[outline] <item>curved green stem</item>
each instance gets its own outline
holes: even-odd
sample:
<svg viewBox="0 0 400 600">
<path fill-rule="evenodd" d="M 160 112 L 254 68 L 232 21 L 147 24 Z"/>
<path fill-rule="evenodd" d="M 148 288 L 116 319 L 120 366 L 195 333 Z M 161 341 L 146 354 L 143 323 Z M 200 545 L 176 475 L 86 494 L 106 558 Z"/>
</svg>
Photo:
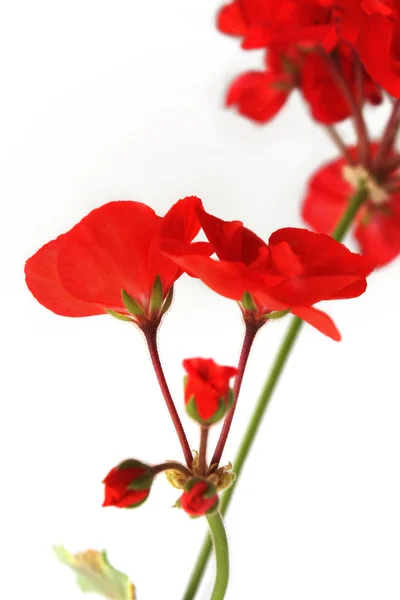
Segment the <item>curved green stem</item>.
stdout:
<svg viewBox="0 0 400 600">
<path fill-rule="evenodd" d="M 235 458 L 233 470 L 236 476 L 235 483 L 223 493 L 220 509 L 224 515 L 229 505 L 245 462 L 251 448 L 265 412 L 268 406 L 277 383 L 300 331 L 303 323 L 299 318 L 295 317 L 291 322 L 283 341 L 279 349 L 269 375 L 263 387 L 256 405 L 251 417 Z M 361 206 L 367 198 L 368 192 L 364 184 L 361 184 L 356 192 L 349 202 L 347 209 L 332 234 L 333 239 L 341 241 L 347 232 Z M 203 543 L 183 600 L 193 600 L 205 570 L 211 549 L 211 542 L 208 537 Z"/>
<path fill-rule="evenodd" d="M 229 557 L 228 542 L 222 517 L 220 511 L 212 515 L 206 517 L 209 525 L 211 538 L 213 543 L 216 561 L 216 578 L 212 595 L 210 600 L 224 600 L 228 585 L 229 577 Z"/>
</svg>

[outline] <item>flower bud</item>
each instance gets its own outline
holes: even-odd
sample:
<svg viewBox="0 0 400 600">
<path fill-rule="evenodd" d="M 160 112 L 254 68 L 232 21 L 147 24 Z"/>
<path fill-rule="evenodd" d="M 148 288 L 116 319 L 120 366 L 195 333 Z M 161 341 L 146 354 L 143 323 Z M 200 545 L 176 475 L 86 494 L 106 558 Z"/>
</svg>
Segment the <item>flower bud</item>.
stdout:
<svg viewBox="0 0 400 600">
<path fill-rule="evenodd" d="M 177 502 L 177 506 L 181 507 L 192 518 L 211 514 L 217 511 L 219 502 L 219 498 L 216 492 L 216 488 L 214 484 L 202 478 L 192 478 L 186 483 L 184 492 Z"/>
<path fill-rule="evenodd" d="M 103 506 L 114 506 L 122 508 L 133 508 L 138 506 L 144 502 L 149 495 L 154 476 L 152 467 L 134 459 L 129 459 L 124 461 L 110 471 L 103 482 L 105 485 L 105 496 Z"/>
<path fill-rule="evenodd" d="M 183 360 L 183 365 L 188 374 L 185 380 L 185 403 L 188 414 L 195 420 L 202 424 L 212 424 L 223 418 L 227 411 L 232 407 L 234 400 L 233 391 L 230 389 L 229 380 L 238 373 L 236 368 L 218 365 L 211 359 L 196 358 Z"/>
</svg>

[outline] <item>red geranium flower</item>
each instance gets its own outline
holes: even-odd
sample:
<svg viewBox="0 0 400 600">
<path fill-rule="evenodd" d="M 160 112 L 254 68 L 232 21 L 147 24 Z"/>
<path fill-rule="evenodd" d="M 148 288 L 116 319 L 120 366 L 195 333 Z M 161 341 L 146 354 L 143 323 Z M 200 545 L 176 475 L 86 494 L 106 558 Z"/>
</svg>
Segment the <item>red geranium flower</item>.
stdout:
<svg viewBox="0 0 400 600">
<path fill-rule="evenodd" d="M 281 49 L 270 49 L 266 54 L 266 71 L 252 71 L 244 73 L 235 79 L 229 88 L 226 99 L 226 106 L 237 105 L 239 111 L 242 115 L 260 123 L 265 123 L 274 117 L 286 103 L 292 90 L 298 85 L 298 63 L 302 55 L 295 49 L 287 50 Z"/>
<path fill-rule="evenodd" d="M 253 314 L 259 319 L 266 317 L 273 311 L 290 311 L 335 340 L 340 340 L 340 334 L 331 319 L 324 313 L 311 306 L 319 301 L 360 296 L 366 289 L 366 277 L 373 269 L 372 261 L 351 252 L 343 245 L 326 235 L 313 233 L 307 230 L 292 228 L 281 229 L 272 234 L 267 245 L 240 221 L 226 222 L 199 209 L 198 214 L 202 226 L 220 261 L 195 253 L 186 243 L 170 242 L 164 244 L 165 251 L 182 267 L 201 279 L 208 286 L 221 295 L 241 302 L 246 292 L 250 293 L 254 308 Z M 250 310 L 246 303 L 245 309 Z"/>
<path fill-rule="evenodd" d="M 236 375 L 237 369 L 233 367 L 217 365 L 212 359 L 194 358 L 184 360 L 183 365 L 188 374 L 185 383 L 185 402 L 189 415 L 201 423 L 211 423 L 221 419 L 233 404 L 233 393 L 230 388 L 229 383 L 230 379 Z"/>
<path fill-rule="evenodd" d="M 400 189 L 396 192 L 385 192 L 385 185 L 390 184 L 390 179 L 396 173 L 387 173 L 383 167 L 375 176 L 379 182 L 381 194 L 377 195 L 372 193 L 364 206 L 359 212 L 355 223 L 354 234 L 362 253 L 372 257 L 378 267 L 388 263 L 400 254 Z M 302 215 L 305 222 L 318 232 L 331 233 L 345 210 L 349 199 L 354 192 L 354 187 L 343 177 L 343 168 L 346 162 L 342 157 L 324 165 L 318 169 L 310 179 L 302 210 Z M 356 148 L 347 148 L 353 158 L 356 154 Z M 376 154 L 377 146 L 372 144 L 371 149 L 372 154 Z M 377 187 L 379 183 L 375 180 Z"/>
<path fill-rule="evenodd" d="M 57 314 L 72 317 L 78 317 L 102 314 L 108 311 L 127 316 L 133 316 L 136 321 L 158 318 L 166 307 L 173 284 L 182 275 L 182 270 L 160 251 L 160 242 L 166 238 L 189 242 L 196 236 L 200 227 L 195 208 L 201 206 L 201 201 L 195 197 L 188 197 L 177 202 L 164 217 L 160 217 L 149 207 L 142 203 L 131 201 L 114 201 L 95 209 L 67 233 L 48 243 L 27 261 L 25 268 L 26 282 L 31 292 L 40 303 Z M 199 248 L 205 248 L 204 243 L 200 243 Z"/>
<path fill-rule="evenodd" d="M 336 44 L 337 37 L 332 18 L 332 0 L 282 0 L 278 2 L 271 0 L 237 0 L 222 8 L 218 16 L 217 23 L 219 30 L 226 34 L 243 37 L 242 45 L 243 49 L 262 48 L 272 43 L 290 43 L 301 42 L 307 45 L 320 43 L 329 50 Z"/>
<path fill-rule="evenodd" d="M 178 501 L 176 506 L 179 506 L 192 517 L 198 517 L 214 513 L 218 509 L 219 499 L 215 487 L 211 482 L 198 478 L 192 478 L 186 483 L 184 492 Z"/>
<path fill-rule="evenodd" d="M 314 119 L 324 124 L 333 124 L 348 118 L 351 114 L 351 109 L 348 101 L 333 75 L 327 60 L 317 52 L 308 52 L 305 56 L 299 79 L 302 93 L 309 105 Z M 344 44 L 340 44 L 337 48 L 335 54 L 335 60 L 343 78 L 354 96 L 356 87 L 356 74 L 353 50 Z M 363 97 L 372 104 L 376 105 L 381 103 L 383 98 L 380 88 L 374 83 L 366 72 L 362 70 Z"/>
<path fill-rule="evenodd" d="M 375 81 L 395 97 L 400 97 L 400 7 L 394 0 L 336 0 L 335 21 L 338 33 L 355 47 L 366 70 Z"/>
<path fill-rule="evenodd" d="M 153 479 L 153 472 L 150 466 L 133 459 L 128 459 L 116 467 L 111 470 L 104 480 L 105 488 L 105 497 L 103 506 L 114 506 L 122 508 L 133 508 L 138 506 L 144 502 L 149 495 Z"/>
</svg>

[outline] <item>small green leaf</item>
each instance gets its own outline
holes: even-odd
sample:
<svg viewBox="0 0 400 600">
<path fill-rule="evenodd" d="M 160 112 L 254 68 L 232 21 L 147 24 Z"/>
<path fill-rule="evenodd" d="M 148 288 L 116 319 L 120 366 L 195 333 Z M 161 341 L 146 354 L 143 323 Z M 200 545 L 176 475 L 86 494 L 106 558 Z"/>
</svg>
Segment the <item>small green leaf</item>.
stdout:
<svg viewBox="0 0 400 600">
<path fill-rule="evenodd" d="M 145 313 L 142 309 L 130 295 L 123 289 L 122 288 L 121 293 L 121 294 L 124 305 L 128 311 L 129 312 L 133 315 L 142 315 Z"/>
<path fill-rule="evenodd" d="M 110 600 L 136 600 L 136 594 L 134 586 L 126 575 L 114 569 L 108 561 L 107 556 L 105 551 L 87 550 L 83 552 L 75 554 L 70 554 L 63 546 L 57 546 L 54 550 L 59 560 L 74 570 L 77 576 L 77 584 L 83 592 L 89 592 L 101 595 Z"/>
<path fill-rule="evenodd" d="M 162 314 L 164 314 L 168 311 L 171 306 L 173 298 L 174 293 L 173 292 L 173 288 L 171 288 L 166 298 L 162 307 Z"/>
<path fill-rule="evenodd" d="M 121 314 L 117 312 L 110 309 L 105 309 L 108 314 L 119 320 L 124 321 L 132 322 L 132 321 L 131 317 L 127 316 L 128 315 Z"/>
<path fill-rule="evenodd" d="M 161 309 L 163 298 L 163 289 L 161 280 L 160 276 L 157 276 L 154 282 L 150 302 L 150 313 L 157 312 Z"/>
</svg>

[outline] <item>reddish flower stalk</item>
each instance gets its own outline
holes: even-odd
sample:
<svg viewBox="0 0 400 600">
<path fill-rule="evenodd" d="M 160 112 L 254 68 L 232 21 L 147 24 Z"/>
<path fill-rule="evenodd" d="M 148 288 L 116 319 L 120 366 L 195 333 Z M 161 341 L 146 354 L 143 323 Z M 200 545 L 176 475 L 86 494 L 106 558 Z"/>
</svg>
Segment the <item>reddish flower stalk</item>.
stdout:
<svg viewBox="0 0 400 600">
<path fill-rule="evenodd" d="M 380 170 L 379 169 L 386 157 L 387 152 L 390 151 L 392 145 L 397 134 L 400 123 L 400 99 L 396 99 L 393 104 L 392 112 L 386 126 L 375 158 L 374 165 L 374 171 Z"/>
<path fill-rule="evenodd" d="M 184 430 L 179 416 L 172 398 L 163 370 L 159 355 L 157 343 L 157 332 L 156 328 L 145 328 L 143 331 L 145 336 L 150 356 L 155 373 L 163 396 L 169 412 L 180 442 L 187 466 L 191 468 L 193 460 L 193 456 Z"/>
<path fill-rule="evenodd" d="M 219 465 L 231 426 L 233 419 L 239 395 L 244 374 L 252 346 L 257 333 L 262 325 L 254 322 L 245 322 L 246 328 L 238 365 L 238 371 L 234 383 L 233 390 L 235 399 L 232 408 L 227 414 L 211 461 L 211 465 Z"/>
<path fill-rule="evenodd" d="M 334 58 L 321 47 L 318 50 L 320 54 L 326 61 L 330 68 L 332 75 L 347 101 L 352 113 L 357 134 L 359 150 L 359 157 L 362 164 L 368 167 L 370 162 L 369 143 L 369 138 L 366 124 L 361 109 L 341 72 L 336 63 Z"/>
<path fill-rule="evenodd" d="M 346 146 L 345 143 L 335 128 L 331 125 L 326 125 L 325 129 L 331 139 L 341 153 L 346 162 L 351 165 L 355 164 L 353 159 Z"/>
<path fill-rule="evenodd" d="M 199 459 L 199 471 L 201 475 L 205 475 L 207 467 L 207 449 L 208 443 L 209 425 L 202 425 L 200 429 L 200 436 Z"/>
</svg>

